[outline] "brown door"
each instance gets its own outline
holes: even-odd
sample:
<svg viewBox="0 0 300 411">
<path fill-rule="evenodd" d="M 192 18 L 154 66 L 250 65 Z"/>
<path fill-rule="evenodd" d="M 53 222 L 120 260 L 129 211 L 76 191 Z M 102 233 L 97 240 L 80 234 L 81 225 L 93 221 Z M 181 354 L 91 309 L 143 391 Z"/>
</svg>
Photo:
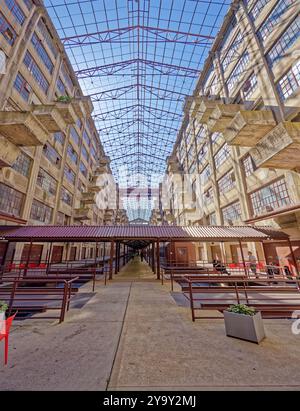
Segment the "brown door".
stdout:
<svg viewBox="0 0 300 411">
<path fill-rule="evenodd" d="M 0 264 L 1 266 L 4 262 L 4 260 L 8 244 L 9 243 L 5 243 L 1 242 L 0 245 Z"/>
<path fill-rule="evenodd" d="M 51 263 L 58 263 L 62 262 L 63 252 L 63 246 L 53 246 L 53 248 L 51 258 Z"/>
<path fill-rule="evenodd" d="M 81 259 L 85 259 L 86 257 L 86 249 L 87 251 L 86 247 L 83 247 L 81 253 Z"/>
<path fill-rule="evenodd" d="M 69 260 L 71 261 L 75 261 L 76 259 L 76 254 L 77 248 L 75 247 L 71 247 Z"/>
<path fill-rule="evenodd" d="M 178 247 L 176 250 L 177 257 L 176 260 L 180 265 L 187 265 L 188 261 L 188 251 L 187 247 Z"/>
<path fill-rule="evenodd" d="M 29 262 L 38 264 L 40 263 L 43 250 L 43 246 L 41 245 L 32 245 L 29 258 Z M 22 264 L 23 263 L 26 263 L 28 258 L 28 254 L 30 249 L 30 244 L 25 244 L 23 248 L 21 259 Z"/>
</svg>

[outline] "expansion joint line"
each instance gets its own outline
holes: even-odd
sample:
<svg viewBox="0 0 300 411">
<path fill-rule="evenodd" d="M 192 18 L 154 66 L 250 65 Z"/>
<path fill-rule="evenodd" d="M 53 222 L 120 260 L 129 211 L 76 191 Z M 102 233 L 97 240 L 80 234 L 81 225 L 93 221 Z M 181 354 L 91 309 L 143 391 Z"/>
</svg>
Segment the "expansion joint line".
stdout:
<svg viewBox="0 0 300 411">
<path fill-rule="evenodd" d="M 107 380 L 105 391 L 109 391 L 108 390 L 112 375 L 116 360 L 119 349 L 120 344 L 123 333 L 127 311 L 131 294 L 131 291 L 133 282 L 130 283 L 129 291 L 128 295 L 124 312 L 122 322 L 122 324 L 118 338 L 117 346 L 115 352 L 111 368 L 108 379 Z"/>
</svg>

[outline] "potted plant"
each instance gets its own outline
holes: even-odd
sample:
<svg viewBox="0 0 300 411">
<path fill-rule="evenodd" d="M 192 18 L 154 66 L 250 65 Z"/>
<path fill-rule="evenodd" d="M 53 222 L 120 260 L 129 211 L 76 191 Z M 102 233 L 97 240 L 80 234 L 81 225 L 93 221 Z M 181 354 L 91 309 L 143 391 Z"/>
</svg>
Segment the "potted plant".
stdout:
<svg viewBox="0 0 300 411">
<path fill-rule="evenodd" d="M 8 308 L 8 306 L 4 301 L 0 301 L 0 323 L 5 320 L 5 313 Z"/>
<path fill-rule="evenodd" d="M 255 308 L 242 304 L 231 305 L 228 310 L 224 310 L 223 314 L 224 314 L 225 325 L 226 335 L 228 336 L 237 338 L 257 343 L 258 344 L 265 338 L 265 334 L 263 322 L 260 312 L 256 311 Z"/>
<path fill-rule="evenodd" d="M 72 98 L 67 95 L 61 95 L 63 96 L 60 96 L 57 98 L 57 102 L 68 103 L 70 103 L 72 99 Z"/>
</svg>

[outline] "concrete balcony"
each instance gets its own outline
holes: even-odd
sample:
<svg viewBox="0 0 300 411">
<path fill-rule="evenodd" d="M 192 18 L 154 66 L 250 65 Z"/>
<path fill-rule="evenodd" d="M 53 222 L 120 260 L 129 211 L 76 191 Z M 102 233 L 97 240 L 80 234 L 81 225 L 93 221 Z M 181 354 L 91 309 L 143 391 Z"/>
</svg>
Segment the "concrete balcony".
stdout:
<svg viewBox="0 0 300 411">
<path fill-rule="evenodd" d="M 35 115 L 30 112 L 8 111 L 2 111 L 0 114 L 0 133 L 9 140 L 9 141 L 18 146 L 36 146 L 43 145 L 49 137 L 49 133 Z"/>
<path fill-rule="evenodd" d="M 250 150 L 250 153 L 257 167 L 277 168 L 300 171 L 300 122 L 283 122 L 279 124 L 260 141 L 255 147 Z"/>
<path fill-rule="evenodd" d="M 57 102 L 55 103 L 56 107 L 66 123 L 69 125 L 76 124 L 77 118 L 77 116 L 73 106 L 71 102 Z"/>
<path fill-rule="evenodd" d="M 217 104 L 216 108 L 212 112 L 207 123 L 208 129 L 212 132 L 219 132 L 223 133 L 231 123 L 236 114 L 244 107 L 239 104 Z"/>
<path fill-rule="evenodd" d="M 97 176 L 98 176 L 109 173 L 109 169 L 107 165 L 104 165 L 96 167 L 94 174 Z"/>
<path fill-rule="evenodd" d="M 100 168 L 102 166 L 107 166 L 109 165 L 111 160 L 110 159 L 108 156 L 103 156 L 102 157 L 101 156 L 99 160 L 99 164 Z"/>
<path fill-rule="evenodd" d="M 48 104 L 44 105 L 32 105 L 32 112 L 49 132 L 53 133 L 65 130 L 67 126 L 66 122 L 56 105 L 57 104 Z"/>
<path fill-rule="evenodd" d="M 85 204 L 95 204 L 96 196 L 96 192 L 94 191 L 87 191 L 89 192 L 82 193 L 82 202 Z"/>
<path fill-rule="evenodd" d="M 82 207 L 78 209 L 75 209 L 74 212 L 74 220 L 84 221 L 89 220 L 91 220 L 93 216 L 92 214 L 93 214 L 91 209 L 87 207 Z"/>
<path fill-rule="evenodd" d="M 94 175 L 91 180 L 89 185 L 88 190 L 95 193 L 95 192 L 99 192 L 103 189 L 105 188 L 105 182 L 100 180 L 99 182 L 98 180 L 98 176 L 96 175 Z"/>
<path fill-rule="evenodd" d="M 249 147 L 254 147 L 257 143 L 261 139 L 276 126 L 276 122 L 274 118 L 273 114 L 270 110 L 248 111 L 241 110 L 237 113 L 228 126 L 228 127 L 224 133 L 224 137 L 228 144 Z"/>
<path fill-rule="evenodd" d="M 220 100 L 210 100 L 206 98 L 202 98 L 199 107 L 197 114 L 197 120 L 202 123 L 207 123 L 214 109 L 216 108 L 217 104 L 221 104 Z"/>
<path fill-rule="evenodd" d="M 72 103 L 74 110 L 77 115 L 77 116 L 81 118 L 86 117 L 92 113 L 94 109 L 93 104 L 90 97 L 88 96 L 83 96 L 81 97 L 77 97 L 72 99 Z"/>
<path fill-rule="evenodd" d="M 195 118 L 198 112 L 200 105 L 202 101 L 202 97 L 198 96 L 196 97 L 192 97 L 192 100 L 189 111 L 191 117 Z"/>
</svg>

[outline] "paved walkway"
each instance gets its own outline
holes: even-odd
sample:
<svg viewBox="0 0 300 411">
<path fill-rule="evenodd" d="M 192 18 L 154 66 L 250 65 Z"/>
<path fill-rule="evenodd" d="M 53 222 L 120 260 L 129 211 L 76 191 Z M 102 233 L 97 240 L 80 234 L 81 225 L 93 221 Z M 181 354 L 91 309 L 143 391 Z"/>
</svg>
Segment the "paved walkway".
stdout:
<svg viewBox="0 0 300 411">
<path fill-rule="evenodd" d="M 18 323 L 11 335 L 9 365 L 5 369 L 0 362 L 0 390 L 98 390 L 207 389 L 300 389 L 300 336 L 291 334 L 291 322 L 287 320 L 265 320 L 267 338 L 260 346 L 254 344 L 226 337 L 222 320 L 201 320 L 195 323 L 191 321 L 189 308 L 177 306 L 170 293 L 169 284 L 164 286 L 157 282 L 133 280 L 132 274 L 142 271 L 141 277 L 153 275 L 145 264 L 133 261 L 106 287 L 99 283 L 94 296 L 81 309 L 73 307 L 62 325 L 43 320 L 28 320 Z M 82 288 L 82 292 L 89 292 L 91 288 L 90 283 Z M 0 347 L 1 361 L 3 346 L 2 341 Z M 126 276 L 128 281 L 122 281 Z"/>
</svg>

